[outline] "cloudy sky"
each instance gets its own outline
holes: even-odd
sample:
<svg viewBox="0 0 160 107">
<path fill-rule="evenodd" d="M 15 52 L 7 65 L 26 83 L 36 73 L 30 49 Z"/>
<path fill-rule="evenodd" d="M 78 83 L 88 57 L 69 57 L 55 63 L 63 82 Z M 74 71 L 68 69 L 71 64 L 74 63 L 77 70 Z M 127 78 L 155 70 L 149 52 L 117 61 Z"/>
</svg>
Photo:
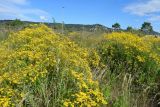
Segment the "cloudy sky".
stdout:
<svg viewBox="0 0 160 107">
<path fill-rule="evenodd" d="M 126 28 L 128 26 L 132 26 L 135 28 L 139 28 L 144 21 L 148 21 L 151 22 L 155 30 L 160 32 L 160 0 L 1 0 L 0 3 L 0 18 L 1 20 L 8 19 L 13 19 L 17 18 L 22 20 L 33 21 L 39 21 L 52 22 L 53 17 L 54 18 L 56 22 L 60 22 L 64 21 L 66 23 L 72 23 L 89 24 L 93 24 L 97 23 L 105 25 L 109 27 L 111 27 L 113 23 L 118 22 L 121 24 L 122 28 Z"/>
</svg>

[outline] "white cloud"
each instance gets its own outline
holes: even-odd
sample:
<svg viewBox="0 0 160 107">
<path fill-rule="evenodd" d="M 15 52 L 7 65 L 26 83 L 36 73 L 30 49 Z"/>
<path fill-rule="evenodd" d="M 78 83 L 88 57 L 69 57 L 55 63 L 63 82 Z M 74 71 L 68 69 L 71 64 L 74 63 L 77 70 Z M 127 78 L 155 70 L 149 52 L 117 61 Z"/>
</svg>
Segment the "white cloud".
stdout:
<svg viewBox="0 0 160 107">
<path fill-rule="evenodd" d="M 29 3 L 26 1 L 28 0 L 2 0 L 4 1 L 16 4 L 20 4 L 20 5 Z"/>
<path fill-rule="evenodd" d="M 148 20 L 149 21 L 153 22 L 156 21 L 160 21 L 160 15 L 153 15 L 149 17 Z"/>
<path fill-rule="evenodd" d="M 25 5 L 29 4 L 29 1 L 27 0 L 1 0 L 0 3 L 0 4 L 11 5 L 11 4 L 14 5 Z"/>
<path fill-rule="evenodd" d="M 146 0 L 146 2 L 142 1 L 144 2 L 140 2 L 127 5 L 124 9 L 124 11 L 129 13 L 132 14 L 140 16 L 145 16 L 149 18 L 146 20 L 153 21 L 159 21 L 160 19 L 160 15 L 157 14 L 160 14 L 160 0 Z"/>
<path fill-rule="evenodd" d="M 48 19 L 44 16 L 40 16 L 40 19 L 44 21 Z"/>
<path fill-rule="evenodd" d="M 160 0 L 148 0 L 147 2 L 139 3 L 130 4 L 124 8 L 125 11 L 136 15 L 143 16 L 150 14 L 156 13 L 160 12 Z"/>
<path fill-rule="evenodd" d="M 38 18 L 39 20 L 39 16 L 45 16 L 47 20 L 48 17 L 50 17 L 50 14 L 47 12 L 43 10 L 36 8 L 28 8 L 29 2 L 28 0 L 2 0 L 4 1 L 0 1 L 0 19 L 8 19 L 12 18 L 13 19 L 18 18 L 22 20 L 35 21 L 39 21 Z"/>
</svg>

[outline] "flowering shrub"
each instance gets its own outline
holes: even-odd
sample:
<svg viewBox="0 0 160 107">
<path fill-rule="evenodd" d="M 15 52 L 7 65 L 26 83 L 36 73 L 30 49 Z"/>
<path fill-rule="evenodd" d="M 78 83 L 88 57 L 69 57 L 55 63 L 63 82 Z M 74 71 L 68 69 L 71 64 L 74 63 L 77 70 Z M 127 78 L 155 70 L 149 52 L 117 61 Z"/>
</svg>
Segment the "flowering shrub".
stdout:
<svg viewBox="0 0 160 107">
<path fill-rule="evenodd" d="M 95 57 L 93 58 L 89 58 L 89 52 L 85 49 L 79 47 L 68 39 L 59 35 L 54 34 L 51 29 L 48 28 L 44 25 L 33 25 L 31 27 L 13 34 L 5 41 L 1 42 L 0 47 L 0 93 L 0 107 L 19 106 L 67 106 L 100 106 L 106 104 L 106 102 L 103 96 L 98 87 L 99 87 L 97 82 L 92 80 L 92 76 L 91 72 L 90 65 L 97 66 L 98 62 L 92 60 L 96 58 L 99 62 L 98 56 L 94 53 Z"/>
<path fill-rule="evenodd" d="M 119 33 L 112 33 L 108 35 L 105 36 L 105 40 L 102 42 L 98 48 L 99 53 L 101 57 L 101 61 L 105 64 L 107 64 L 108 67 L 111 71 L 112 72 L 119 74 L 123 72 L 127 72 L 134 75 L 136 79 L 135 80 L 139 83 L 147 83 L 145 84 L 153 83 L 158 75 L 158 74 L 160 67 L 160 50 L 159 52 L 160 43 L 158 42 L 160 39 L 158 38 L 153 37 L 149 36 L 143 37 L 139 37 L 131 33 L 128 33 L 123 32 Z"/>
</svg>

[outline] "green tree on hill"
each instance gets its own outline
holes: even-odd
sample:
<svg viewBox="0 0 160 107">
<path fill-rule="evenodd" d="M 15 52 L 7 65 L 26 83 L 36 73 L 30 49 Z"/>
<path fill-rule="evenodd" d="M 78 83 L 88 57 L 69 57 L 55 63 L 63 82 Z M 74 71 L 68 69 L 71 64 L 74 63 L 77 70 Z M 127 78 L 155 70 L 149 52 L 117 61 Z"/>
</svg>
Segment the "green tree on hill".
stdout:
<svg viewBox="0 0 160 107">
<path fill-rule="evenodd" d="M 23 23 L 20 19 L 16 19 L 12 21 L 11 24 L 13 26 L 19 26 L 23 24 Z"/>
<path fill-rule="evenodd" d="M 147 32 L 149 32 L 153 31 L 153 27 L 152 27 L 150 22 L 144 22 L 142 25 L 141 30 Z"/>
<path fill-rule="evenodd" d="M 18 27 L 23 25 L 24 24 L 20 19 L 17 19 L 7 22 L 7 25 L 13 27 Z"/>
<path fill-rule="evenodd" d="M 115 29 L 120 29 L 121 27 L 119 23 L 116 23 L 112 25 L 112 28 Z"/>
<path fill-rule="evenodd" d="M 126 30 L 128 31 L 132 31 L 134 29 L 130 26 L 128 26 Z"/>
</svg>

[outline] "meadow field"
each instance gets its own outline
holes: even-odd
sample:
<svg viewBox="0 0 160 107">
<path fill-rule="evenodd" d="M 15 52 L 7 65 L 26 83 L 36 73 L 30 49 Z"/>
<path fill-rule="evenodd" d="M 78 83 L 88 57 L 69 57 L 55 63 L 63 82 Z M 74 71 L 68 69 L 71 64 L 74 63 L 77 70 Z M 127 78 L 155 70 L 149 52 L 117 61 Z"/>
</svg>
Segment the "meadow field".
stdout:
<svg viewBox="0 0 160 107">
<path fill-rule="evenodd" d="M 0 35 L 1 40 L 0 43 L 0 107 L 158 107 L 160 98 L 160 37 L 154 35 L 142 34 L 141 32 L 130 30 L 126 31 L 118 30 L 107 32 L 101 30 L 89 31 L 84 29 L 79 31 L 64 30 L 64 33 L 58 28 L 44 24 L 29 24 L 24 27 L 20 26 L 11 28 L 3 26 Z"/>
</svg>

